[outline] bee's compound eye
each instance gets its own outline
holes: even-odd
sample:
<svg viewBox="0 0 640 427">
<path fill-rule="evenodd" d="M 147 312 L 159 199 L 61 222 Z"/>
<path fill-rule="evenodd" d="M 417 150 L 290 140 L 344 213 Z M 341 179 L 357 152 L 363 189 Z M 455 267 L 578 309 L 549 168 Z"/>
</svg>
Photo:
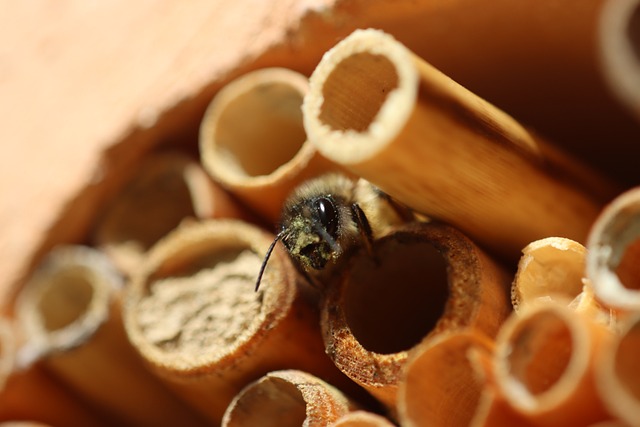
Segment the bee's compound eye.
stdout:
<svg viewBox="0 0 640 427">
<path fill-rule="evenodd" d="M 315 200 L 314 205 L 317 212 L 318 217 L 322 225 L 330 236 L 336 237 L 337 228 L 338 224 L 337 211 L 335 206 L 333 200 L 327 197 L 322 197 Z"/>
</svg>

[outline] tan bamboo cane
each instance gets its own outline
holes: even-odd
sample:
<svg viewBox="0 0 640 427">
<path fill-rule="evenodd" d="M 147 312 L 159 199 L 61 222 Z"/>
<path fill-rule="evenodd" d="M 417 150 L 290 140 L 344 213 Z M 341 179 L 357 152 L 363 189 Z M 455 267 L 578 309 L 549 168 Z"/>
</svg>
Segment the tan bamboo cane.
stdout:
<svg viewBox="0 0 640 427">
<path fill-rule="evenodd" d="M 541 302 L 524 306 L 520 313 L 509 318 L 498 335 L 493 369 L 500 395 L 518 412 L 533 424 L 543 426 L 586 425 L 611 418 L 596 391 L 595 370 L 601 353 L 609 343 L 612 333 L 603 325 L 599 324 L 559 303 Z"/>
<path fill-rule="evenodd" d="M 611 198 L 615 190 L 607 182 L 532 134 L 507 114 L 465 89 L 416 56 L 390 36 L 380 31 L 368 29 L 356 31 L 327 52 L 311 76 L 310 88 L 303 105 L 304 124 L 308 137 L 323 155 L 377 185 L 384 191 L 415 210 L 455 225 L 480 243 L 513 259 L 527 243 L 548 236 L 562 236 L 580 241 L 584 239 L 603 202 Z"/>
<path fill-rule="evenodd" d="M 237 217 L 242 215 L 242 211 L 237 205 L 220 187 L 216 185 L 197 162 L 185 153 L 172 150 L 150 154 L 142 163 L 122 192 L 106 208 L 104 214 L 100 217 L 93 233 L 93 243 L 106 252 L 123 272 L 129 273 L 138 266 L 147 250 L 158 240 L 187 218 Z"/>
<path fill-rule="evenodd" d="M 225 410 L 235 395 L 247 384 L 273 370 L 289 368 L 304 370 L 339 386 L 348 382 L 324 354 L 315 303 L 298 285 L 299 277 L 286 252 L 278 244 L 272 253 L 258 293 L 254 291 L 257 276 L 267 249 L 273 241 L 273 236 L 249 224 L 232 220 L 212 220 L 204 222 L 183 225 L 153 247 L 145 263 L 134 277 L 127 293 L 125 320 L 128 336 L 140 354 L 155 372 L 213 422 L 219 423 Z"/>
<path fill-rule="evenodd" d="M 640 377 L 637 367 L 637 359 L 640 349 L 640 314 L 636 312 L 633 316 L 625 320 L 619 333 L 615 337 L 613 343 L 603 349 L 601 358 L 597 368 L 597 379 L 598 391 L 608 410 L 626 425 L 633 426 L 640 426 Z"/>
<path fill-rule="evenodd" d="M 321 314 L 321 319 L 326 351 L 337 366 L 352 379 L 366 389 L 393 412 L 396 406 L 397 392 L 409 351 L 421 342 L 428 342 L 438 335 L 452 330 L 465 329 L 478 330 L 493 336 L 511 309 L 508 294 L 509 276 L 460 232 L 449 226 L 434 222 L 401 226 L 375 242 L 372 255 L 362 250 L 350 259 L 342 272 L 328 287 Z"/>
<path fill-rule="evenodd" d="M 6 318 L 0 318 L 0 425 L 4 425 L 3 421 L 31 420 L 50 424 L 54 426 L 85 427 L 94 426 L 106 426 L 105 420 L 101 420 L 98 414 L 86 408 L 84 404 L 39 366 L 20 367 L 18 363 L 19 337 L 12 322 Z"/>
<path fill-rule="evenodd" d="M 105 255 L 91 248 L 79 246 L 62 246 L 55 249 L 35 272 L 19 296 L 16 308 L 18 318 L 25 335 L 25 344 L 21 349 L 21 363 L 39 363 L 86 400 L 125 425 L 183 425 L 200 426 L 204 424 L 194 411 L 176 397 L 146 369 L 127 341 L 122 323 L 119 298 L 122 279 Z"/>
<path fill-rule="evenodd" d="M 330 427 L 393 427 L 394 425 L 386 418 L 377 414 L 360 410 L 356 410 L 341 417 L 330 425 Z"/>
<path fill-rule="evenodd" d="M 203 118 L 200 130 L 200 148 L 202 163 L 213 178 L 244 202 L 271 221 L 278 221 L 282 203 L 293 188 L 306 179 L 336 167 L 319 155 L 314 147 L 307 140 L 302 121 L 301 105 L 308 88 L 307 77 L 285 68 L 268 68 L 251 72 L 229 83 L 214 97 Z"/>
<path fill-rule="evenodd" d="M 608 84 L 620 101 L 625 104 L 636 117 L 640 120 L 640 74 L 640 0 L 606 0 L 603 5 L 599 24 L 599 45 L 603 71 Z"/>
<path fill-rule="evenodd" d="M 233 400 L 225 412 L 222 423 L 222 427 L 247 427 L 258 426 L 271 427 L 326 426 L 357 407 L 339 390 L 318 378 L 305 372 L 294 370 L 283 370 L 269 373 L 244 388 Z"/>
<path fill-rule="evenodd" d="M 398 408 L 400 424 L 407 427 L 430 426 L 459 426 L 464 427 L 469 426 L 477 408 L 483 389 L 483 379 L 477 373 L 468 356 L 472 349 L 488 353 L 493 353 L 494 341 L 477 331 L 465 331 L 443 334 L 411 351 L 398 392 Z"/>
<path fill-rule="evenodd" d="M 587 244 L 586 274 L 591 283 L 596 297 L 606 305 L 613 308 L 625 311 L 640 309 L 640 186 L 620 195 L 605 208 L 595 222 L 590 232 Z"/>
</svg>

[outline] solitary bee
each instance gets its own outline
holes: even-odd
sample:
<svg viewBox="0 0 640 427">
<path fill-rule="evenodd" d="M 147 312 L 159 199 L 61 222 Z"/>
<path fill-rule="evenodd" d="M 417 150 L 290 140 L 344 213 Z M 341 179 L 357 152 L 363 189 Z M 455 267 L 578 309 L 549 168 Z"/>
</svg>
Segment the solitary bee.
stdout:
<svg viewBox="0 0 640 427">
<path fill-rule="evenodd" d="M 361 245 L 372 255 L 372 241 L 383 234 L 388 227 L 412 218 L 412 212 L 400 205 L 367 181 L 351 179 L 341 174 L 333 173 L 307 181 L 293 191 L 284 204 L 281 216 L 280 229 L 267 252 L 257 278 L 255 290 L 259 288 L 261 279 L 270 256 L 277 243 L 280 239 L 301 272 L 311 284 L 316 286 L 329 276 L 346 252 Z"/>
</svg>

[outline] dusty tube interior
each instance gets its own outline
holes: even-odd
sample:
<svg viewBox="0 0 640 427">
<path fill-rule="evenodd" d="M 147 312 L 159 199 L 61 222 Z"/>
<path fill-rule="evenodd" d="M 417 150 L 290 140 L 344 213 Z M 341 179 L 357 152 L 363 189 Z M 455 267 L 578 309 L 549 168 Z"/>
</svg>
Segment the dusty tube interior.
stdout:
<svg viewBox="0 0 640 427">
<path fill-rule="evenodd" d="M 357 341 L 367 350 L 383 354 L 389 354 L 407 350 L 421 341 L 434 327 L 442 315 L 449 295 L 448 286 L 447 266 L 443 257 L 431 244 L 424 242 L 401 243 L 393 239 L 387 239 L 378 244 L 375 250 L 379 265 L 367 254 L 356 257 L 344 292 L 344 310 L 347 323 Z"/>
<path fill-rule="evenodd" d="M 283 379 L 275 377 L 267 377 L 249 386 L 237 397 L 235 402 L 230 406 L 231 410 L 225 416 L 224 426 L 229 427 L 259 426 L 270 427 L 297 427 L 302 426 L 306 418 L 306 403 L 302 394 L 295 385 Z"/>
<path fill-rule="evenodd" d="M 248 247 L 242 247 L 239 242 L 229 246 L 212 239 L 182 247 L 164 260 L 146 282 L 145 294 L 138 304 L 137 312 L 137 322 L 145 339 L 164 353 L 183 355 L 197 354 L 208 348 L 212 358 L 217 354 L 225 354 L 240 338 L 255 330 L 261 320 L 262 294 L 254 292 L 255 280 L 261 264 L 261 258 Z"/>
<path fill-rule="evenodd" d="M 367 52 L 360 52 L 352 55 L 341 61 L 334 69 L 325 81 L 322 90 L 324 101 L 322 105 L 319 117 L 322 122 L 334 130 L 362 132 L 368 129 L 391 91 L 398 87 L 399 76 L 393 63 L 387 57 Z"/>
<path fill-rule="evenodd" d="M 553 388 L 566 372 L 572 358 L 574 347 L 572 332 L 562 317 L 552 311 L 541 311 L 521 322 L 511 335 L 509 340 L 510 346 L 510 351 L 506 359 L 508 374 L 511 378 L 521 384 L 528 393 L 533 396 L 539 396 Z"/>
<path fill-rule="evenodd" d="M 237 176 L 252 177 L 268 175 L 292 159 L 300 150 L 306 140 L 306 135 L 303 125 L 301 107 L 304 95 L 298 88 L 283 81 L 265 81 L 238 94 L 223 105 L 217 105 L 220 109 L 216 125 L 212 131 L 219 163 L 225 163 L 227 168 Z"/>
</svg>

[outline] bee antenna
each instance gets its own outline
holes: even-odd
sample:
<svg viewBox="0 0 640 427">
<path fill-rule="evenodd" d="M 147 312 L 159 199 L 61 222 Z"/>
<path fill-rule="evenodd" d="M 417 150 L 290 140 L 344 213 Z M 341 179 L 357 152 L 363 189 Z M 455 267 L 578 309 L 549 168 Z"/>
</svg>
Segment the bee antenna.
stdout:
<svg viewBox="0 0 640 427">
<path fill-rule="evenodd" d="M 270 245 L 267 251 L 259 272 L 256 282 L 255 288 L 255 292 L 257 292 L 259 288 L 263 274 L 266 268 L 269 259 L 274 249 L 277 242 L 283 238 L 285 234 L 285 230 L 283 230 L 278 233 L 273 241 Z"/>
</svg>

